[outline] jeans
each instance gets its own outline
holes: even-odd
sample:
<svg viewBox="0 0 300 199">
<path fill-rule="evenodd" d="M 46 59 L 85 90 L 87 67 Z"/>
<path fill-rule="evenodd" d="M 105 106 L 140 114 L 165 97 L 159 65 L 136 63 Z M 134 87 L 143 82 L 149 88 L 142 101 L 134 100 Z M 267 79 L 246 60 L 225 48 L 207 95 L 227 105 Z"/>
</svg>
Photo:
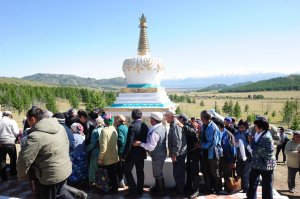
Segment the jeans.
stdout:
<svg viewBox="0 0 300 199">
<path fill-rule="evenodd" d="M 0 148 L 1 172 L 1 178 L 3 179 L 7 179 L 6 168 L 6 156 L 8 153 L 10 160 L 10 175 L 13 176 L 17 174 L 16 167 L 16 161 L 17 157 L 16 148 L 15 144 L 0 144 Z"/>
<path fill-rule="evenodd" d="M 261 186 L 262 184 L 262 198 L 265 199 L 273 199 L 272 179 L 273 177 L 273 170 L 267 170 L 269 171 L 262 170 L 252 169 L 250 173 L 250 177 L 249 186 L 247 194 L 247 199 L 256 199 L 257 195 L 257 187 L 259 183 L 259 178 L 260 174 L 262 178 Z"/>
<path fill-rule="evenodd" d="M 289 190 L 295 189 L 295 178 L 297 173 L 299 169 L 298 168 L 294 168 L 288 167 L 288 186 Z"/>
</svg>

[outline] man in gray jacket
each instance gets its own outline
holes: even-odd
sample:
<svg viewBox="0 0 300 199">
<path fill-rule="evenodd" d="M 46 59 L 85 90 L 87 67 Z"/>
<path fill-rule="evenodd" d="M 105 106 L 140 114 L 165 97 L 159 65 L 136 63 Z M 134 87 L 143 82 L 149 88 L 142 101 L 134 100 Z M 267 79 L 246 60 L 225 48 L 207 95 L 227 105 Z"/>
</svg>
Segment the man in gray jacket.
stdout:
<svg viewBox="0 0 300 199">
<path fill-rule="evenodd" d="M 27 173 L 30 167 L 33 168 L 37 182 L 36 192 L 37 198 L 45 199 L 62 198 L 73 198 L 66 190 L 64 186 L 66 184 L 66 180 L 71 173 L 72 169 L 72 165 L 69 156 L 69 141 L 64 127 L 59 124 L 56 118 L 43 118 L 43 111 L 39 108 L 32 108 L 27 113 L 27 118 L 28 122 L 31 127 L 26 141 L 19 154 L 17 165 L 18 176 L 19 180 L 27 179 Z"/>
<path fill-rule="evenodd" d="M 185 134 L 182 133 L 182 128 L 177 125 L 176 123 L 178 122 L 176 118 L 175 113 L 174 111 L 167 111 L 166 114 L 166 120 L 170 125 L 170 127 L 168 135 L 168 144 L 169 154 L 172 160 L 173 164 L 173 175 L 175 180 L 176 186 L 176 193 L 180 196 L 184 195 L 185 175 L 185 160 L 187 152 L 187 145 L 186 138 Z"/>
</svg>

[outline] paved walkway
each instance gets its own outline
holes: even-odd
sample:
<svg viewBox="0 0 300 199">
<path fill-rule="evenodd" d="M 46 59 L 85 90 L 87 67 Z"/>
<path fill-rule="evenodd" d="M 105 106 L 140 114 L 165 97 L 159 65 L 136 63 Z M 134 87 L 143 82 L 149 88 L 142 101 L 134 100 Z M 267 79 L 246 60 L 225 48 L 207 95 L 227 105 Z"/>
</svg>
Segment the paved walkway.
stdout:
<svg viewBox="0 0 300 199">
<path fill-rule="evenodd" d="M 8 181 L 2 182 L 0 182 L 0 199 L 17 198 L 28 199 L 32 199 L 32 195 L 30 187 L 28 182 L 20 182 L 15 179 L 17 178 L 9 178 Z M 91 199 L 95 198 L 112 199 L 123 199 L 125 194 L 127 193 L 127 189 L 119 189 L 119 193 L 116 195 L 105 195 L 98 192 L 97 190 L 93 189 L 88 189 L 90 190 L 85 190 L 88 194 L 88 198 Z M 235 193 L 237 194 L 227 195 L 214 195 L 200 196 L 196 198 L 199 199 L 211 199 L 215 198 L 220 199 L 242 199 L 247 197 L 244 193 Z M 173 193 L 169 190 L 167 192 L 168 196 L 162 197 L 162 199 L 177 198 L 184 198 L 182 197 L 178 197 Z M 138 198 L 151 198 L 151 195 L 149 193 L 149 188 L 145 188 L 144 190 L 144 194 Z M 274 190 L 274 199 L 285 199 L 288 197 L 284 196 L 280 196 L 276 190 Z M 261 187 L 259 187 L 258 190 L 258 199 L 261 199 Z"/>
</svg>

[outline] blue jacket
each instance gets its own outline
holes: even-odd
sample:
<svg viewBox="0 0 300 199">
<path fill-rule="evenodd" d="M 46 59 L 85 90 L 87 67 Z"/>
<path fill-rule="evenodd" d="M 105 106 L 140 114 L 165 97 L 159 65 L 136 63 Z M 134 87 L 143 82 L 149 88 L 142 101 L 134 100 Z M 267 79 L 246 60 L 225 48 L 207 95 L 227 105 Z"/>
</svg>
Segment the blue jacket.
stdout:
<svg viewBox="0 0 300 199">
<path fill-rule="evenodd" d="M 201 129 L 201 136 L 200 138 L 201 142 L 201 146 L 202 150 L 207 150 L 208 152 L 208 159 L 212 159 L 216 157 L 216 155 L 217 155 L 215 151 L 218 144 L 219 142 L 220 144 L 220 132 L 216 124 L 211 121 L 210 121 L 208 125 L 203 125 Z"/>
<path fill-rule="evenodd" d="M 222 153 L 227 163 L 233 163 L 236 155 L 235 139 L 233 134 L 224 128 L 223 132 L 219 132 L 221 133 L 221 144 L 223 153 Z"/>
<path fill-rule="evenodd" d="M 273 154 L 274 150 L 273 141 L 271 133 L 268 131 L 264 131 L 261 136 L 258 140 L 257 143 L 254 139 L 251 144 L 253 158 L 252 159 L 252 167 L 253 169 L 262 170 L 274 170 L 275 166 L 276 166 L 276 162 L 275 158 Z"/>
</svg>

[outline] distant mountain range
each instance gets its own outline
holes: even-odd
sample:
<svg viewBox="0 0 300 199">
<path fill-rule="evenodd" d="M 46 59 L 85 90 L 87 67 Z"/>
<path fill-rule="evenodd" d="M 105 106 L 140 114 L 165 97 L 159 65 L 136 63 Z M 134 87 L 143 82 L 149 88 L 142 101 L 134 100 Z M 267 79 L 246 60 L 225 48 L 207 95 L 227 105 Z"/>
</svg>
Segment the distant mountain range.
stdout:
<svg viewBox="0 0 300 199">
<path fill-rule="evenodd" d="M 282 91 L 291 90 L 300 90 L 300 75 L 290 75 L 286 77 L 281 77 L 273 78 L 268 80 L 264 80 L 248 84 L 236 86 L 227 87 L 220 90 L 218 91 L 223 92 L 244 92 L 263 91 L 279 91 L 284 90 Z"/>
<path fill-rule="evenodd" d="M 222 75 L 207 77 L 188 78 L 182 79 L 166 79 L 161 82 L 162 86 L 167 88 L 190 89 L 217 90 L 224 89 L 229 86 L 238 86 L 261 80 L 271 79 L 271 78 L 287 76 L 287 75 L 279 73 L 252 73 L 250 74 L 236 74 Z M 76 86 L 96 88 L 111 89 L 117 89 L 121 87 L 125 87 L 127 84 L 126 79 L 122 77 L 111 78 L 107 79 L 103 79 L 85 78 L 73 75 L 59 74 L 45 74 L 39 73 L 32 75 L 23 77 L 22 79 L 27 80 L 38 82 L 45 84 L 65 86 Z"/>
<path fill-rule="evenodd" d="M 23 77 L 22 79 L 27 80 L 29 80 L 46 84 L 61 86 L 72 86 L 81 87 L 100 88 L 104 88 L 112 89 L 118 87 L 123 87 L 127 85 L 126 80 L 125 78 L 119 77 L 107 79 L 99 79 L 99 80 L 92 78 L 85 78 L 73 75 L 57 74 L 46 74 L 39 73 L 32 75 Z"/>
<path fill-rule="evenodd" d="M 263 73 L 259 72 L 261 73 L 238 74 L 232 74 L 220 75 L 205 77 L 190 78 L 180 79 L 166 80 L 162 80 L 162 85 L 167 88 L 189 88 L 200 89 L 213 85 L 227 85 L 225 86 L 247 82 L 256 82 L 262 80 L 271 79 L 271 78 L 287 76 L 286 74 L 278 73 Z"/>
</svg>

